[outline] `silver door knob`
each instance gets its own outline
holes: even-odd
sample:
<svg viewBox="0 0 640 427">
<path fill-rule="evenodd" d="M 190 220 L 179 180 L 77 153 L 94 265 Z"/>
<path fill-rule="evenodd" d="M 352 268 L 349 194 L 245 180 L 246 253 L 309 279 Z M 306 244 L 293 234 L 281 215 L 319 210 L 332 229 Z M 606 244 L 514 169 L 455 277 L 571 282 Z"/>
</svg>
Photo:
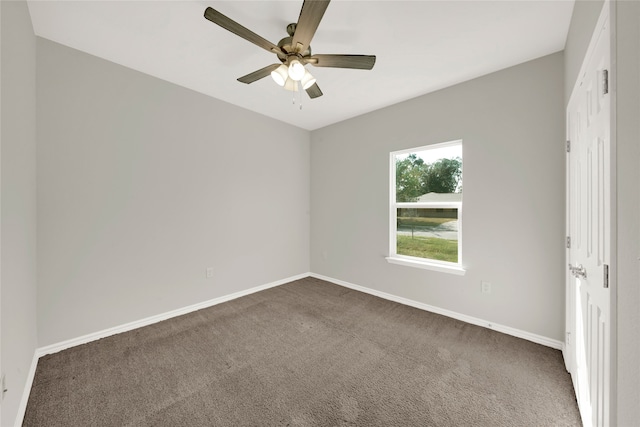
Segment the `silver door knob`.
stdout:
<svg viewBox="0 0 640 427">
<path fill-rule="evenodd" d="M 580 264 L 577 266 L 573 266 L 569 263 L 569 269 L 572 275 L 577 278 L 582 278 L 586 279 L 587 275 L 586 269 Z"/>
</svg>

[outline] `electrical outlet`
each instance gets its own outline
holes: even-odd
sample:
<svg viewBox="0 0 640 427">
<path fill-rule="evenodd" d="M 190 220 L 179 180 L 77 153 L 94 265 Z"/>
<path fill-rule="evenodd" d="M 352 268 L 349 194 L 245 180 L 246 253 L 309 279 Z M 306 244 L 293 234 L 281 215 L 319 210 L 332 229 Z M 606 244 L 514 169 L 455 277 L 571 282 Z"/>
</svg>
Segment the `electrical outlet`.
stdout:
<svg viewBox="0 0 640 427">
<path fill-rule="evenodd" d="M 491 283 L 482 281 L 481 284 L 481 289 L 482 293 L 489 294 L 491 293 Z"/>
<path fill-rule="evenodd" d="M 206 269 L 206 278 L 213 278 L 214 274 L 214 268 L 212 267 L 210 267 Z"/>
</svg>

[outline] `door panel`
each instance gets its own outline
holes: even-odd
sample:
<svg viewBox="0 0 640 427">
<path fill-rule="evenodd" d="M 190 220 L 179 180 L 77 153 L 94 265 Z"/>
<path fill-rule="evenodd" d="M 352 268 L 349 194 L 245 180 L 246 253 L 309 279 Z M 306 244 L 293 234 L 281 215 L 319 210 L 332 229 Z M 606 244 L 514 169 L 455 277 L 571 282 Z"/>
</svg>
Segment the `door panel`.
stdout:
<svg viewBox="0 0 640 427">
<path fill-rule="evenodd" d="M 611 157 L 610 130 L 611 114 L 607 80 L 610 54 L 608 19 L 606 15 L 598 28 L 598 34 L 589 50 L 590 54 L 583 68 L 582 78 L 571 97 L 567 112 L 567 127 L 571 150 L 567 153 L 567 228 L 571 241 L 568 257 L 570 272 L 567 281 L 567 348 L 565 354 L 568 369 L 571 373 L 582 418 L 585 425 L 601 426 L 609 424 L 610 362 L 610 294 L 605 277 L 606 267 L 610 262 Z"/>
</svg>

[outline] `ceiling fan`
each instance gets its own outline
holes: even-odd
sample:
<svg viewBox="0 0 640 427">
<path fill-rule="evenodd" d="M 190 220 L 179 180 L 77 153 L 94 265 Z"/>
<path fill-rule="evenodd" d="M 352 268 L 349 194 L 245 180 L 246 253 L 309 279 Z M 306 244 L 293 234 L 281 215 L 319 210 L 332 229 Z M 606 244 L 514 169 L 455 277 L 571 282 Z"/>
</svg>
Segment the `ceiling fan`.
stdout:
<svg viewBox="0 0 640 427">
<path fill-rule="evenodd" d="M 276 45 L 258 35 L 209 6 L 205 11 L 204 17 L 210 21 L 258 46 L 270 52 L 275 53 L 281 63 L 272 64 L 237 79 L 243 83 L 250 84 L 269 75 L 281 86 L 288 90 L 295 91 L 302 87 L 312 99 L 323 95 L 314 78 L 305 68 L 306 63 L 318 67 L 325 67 L 359 69 L 370 70 L 375 65 L 376 55 L 311 54 L 310 43 L 331 0 L 304 0 L 297 23 L 292 23 L 287 26 L 287 32 L 289 36 L 282 39 Z"/>
</svg>

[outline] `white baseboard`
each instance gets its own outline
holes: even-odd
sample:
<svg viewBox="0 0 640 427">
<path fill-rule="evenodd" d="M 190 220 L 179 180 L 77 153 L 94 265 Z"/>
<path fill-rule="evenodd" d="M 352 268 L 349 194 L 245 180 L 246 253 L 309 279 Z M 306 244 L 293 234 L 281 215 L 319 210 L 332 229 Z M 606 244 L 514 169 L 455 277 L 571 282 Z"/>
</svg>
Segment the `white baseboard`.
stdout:
<svg viewBox="0 0 640 427">
<path fill-rule="evenodd" d="M 19 405 L 17 414 L 15 422 L 15 427 L 21 427 L 23 423 L 25 413 L 31 389 L 33 384 L 34 379 L 38 360 L 39 359 L 38 350 L 36 349 L 34 353 L 23 392 L 21 400 Z"/>
<path fill-rule="evenodd" d="M 32 362 L 23 393 L 16 419 L 15 426 L 19 427 L 22 425 L 39 358 L 45 355 L 54 353 L 79 345 L 152 324 L 175 317 L 225 302 L 244 296 L 304 278 L 309 277 L 310 273 L 301 274 L 220 297 L 139 320 L 86 335 L 39 348 L 35 350 Z"/>
<path fill-rule="evenodd" d="M 36 349 L 37 357 L 58 352 L 73 347 L 113 335 L 142 327 L 228 301 L 310 276 L 339 285 L 423 310 L 439 314 L 469 323 L 487 328 L 553 348 L 563 350 L 564 345 L 561 341 L 484 320 L 419 302 L 326 276 L 314 273 L 304 273 L 227 295 L 132 322 L 89 334 Z"/>
<path fill-rule="evenodd" d="M 16 419 L 16 427 L 21 426 L 23 421 L 29 396 L 32 386 L 38 361 L 40 357 L 103 338 L 149 325 L 238 298 L 307 277 L 313 277 L 319 279 L 405 305 L 442 315 L 524 339 L 556 349 L 563 350 L 563 343 L 559 341 L 506 326 L 497 324 L 455 312 L 408 299 L 318 274 L 312 273 L 301 274 L 227 295 L 132 322 L 50 345 L 38 348 L 35 351 Z"/>
<path fill-rule="evenodd" d="M 484 320 L 430 305 L 365 287 L 318 274 L 310 273 L 311 277 L 327 281 L 335 284 L 366 293 L 385 299 L 416 308 L 442 315 L 472 324 L 490 329 L 559 350 L 563 350 L 563 342 L 539 335 Z"/>
<path fill-rule="evenodd" d="M 89 334 L 50 345 L 41 347 L 36 350 L 38 357 L 45 355 L 54 353 L 79 345 L 83 344 L 120 333 L 129 331 L 175 317 L 232 300 L 244 296 L 307 277 L 309 277 L 309 273 L 305 273 L 294 276 L 227 295 L 167 312 L 142 319 Z"/>
</svg>

